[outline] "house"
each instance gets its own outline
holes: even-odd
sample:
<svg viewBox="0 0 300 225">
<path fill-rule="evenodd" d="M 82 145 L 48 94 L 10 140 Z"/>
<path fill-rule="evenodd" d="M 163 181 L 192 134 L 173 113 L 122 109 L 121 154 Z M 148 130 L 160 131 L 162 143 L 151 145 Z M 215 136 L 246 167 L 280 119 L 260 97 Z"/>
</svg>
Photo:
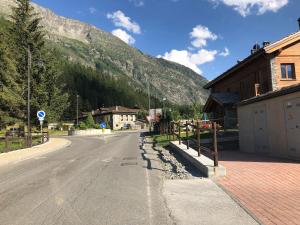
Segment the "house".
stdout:
<svg viewBox="0 0 300 225">
<path fill-rule="evenodd" d="M 137 115 L 139 111 L 139 109 L 132 109 L 121 106 L 116 106 L 112 107 L 106 108 L 101 108 L 91 112 L 96 124 L 97 123 L 98 124 L 102 122 L 107 122 L 105 123 L 109 124 L 110 128 L 114 130 L 118 130 L 129 126 L 132 128 L 136 127 Z"/>
<path fill-rule="evenodd" d="M 208 113 L 212 119 L 220 120 L 220 123 L 224 126 L 229 128 L 237 126 L 237 104 L 244 100 L 249 99 L 258 95 L 267 93 L 300 83 L 300 31 L 299 31 L 271 44 L 270 42 L 263 42 L 262 47 L 256 43 L 253 47 L 249 56 L 242 61 L 238 61 L 237 64 L 204 86 L 204 88 L 209 89 L 211 93 L 204 107 L 204 112 Z M 300 18 L 298 21 L 300 26 Z"/>
<path fill-rule="evenodd" d="M 267 154 L 272 156 L 296 159 L 300 159 L 300 84 L 297 84 L 251 98 L 243 101 L 238 104 L 239 141 L 240 150 L 245 152 Z"/>
</svg>

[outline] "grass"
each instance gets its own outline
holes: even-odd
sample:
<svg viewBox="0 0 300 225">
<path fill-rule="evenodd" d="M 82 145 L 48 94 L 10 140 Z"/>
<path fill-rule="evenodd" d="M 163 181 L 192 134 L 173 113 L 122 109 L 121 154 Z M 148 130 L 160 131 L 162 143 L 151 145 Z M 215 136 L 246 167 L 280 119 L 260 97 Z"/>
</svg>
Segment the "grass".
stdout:
<svg viewBox="0 0 300 225">
<path fill-rule="evenodd" d="M 0 154 L 3 153 L 13 151 L 20 149 L 26 148 L 26 142 L 24 138 L 14 138 L 9 141 L 8 146 L 9 149 L 5 149 L 5 139 L 0 139 Z M 32 139 L 32 145 L 35 146 L 41 143 L 41 137 L 39 136 L 33 136 Z"/>
<path fill-rule="evenodd" d="M 50 136 L 67 136 L 68 135 L 68 131 L 53 130 L 50 130 L 48 131 Z"/>
<path fill-rule="evenodd" d="M 150 137 L 152 137 L 156 144 L 156 145 L 160 146 L 165 147 L 169 144 L 168 135 L 154 135 Z M 226 131 L 222 130 L 218 132 L 218 135 L 224 137 L 229 137 L 238 135 L 238 131 L 236 130 L 228 130 Z M 202 131 L 200 135 L 200 139 L 208 139 L 213 138 L 213 133 L 208 131 Z M 187 138 L 186 132 L 181 132 L 181 136 L 182 140 L 186 140 Z M 189 139 L 190 138 L 195 138 L 193 132 L 188 132 Z M 171 136 L 171 140 L 173 140 L 173 136 Z M 178 140 L 177 136 L 176 139 L 177 140 Z"/>
</svg>

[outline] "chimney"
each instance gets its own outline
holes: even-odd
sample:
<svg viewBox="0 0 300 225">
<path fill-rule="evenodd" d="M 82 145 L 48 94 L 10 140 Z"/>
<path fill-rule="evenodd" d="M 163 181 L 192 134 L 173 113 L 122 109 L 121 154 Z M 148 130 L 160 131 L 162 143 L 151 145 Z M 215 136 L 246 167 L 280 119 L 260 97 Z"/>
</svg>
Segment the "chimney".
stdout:
<svg viewBox="0 0 300 225">
<path fill-rule="evenodd" d="M 263 43 L 263 47 L 265 47 L 271 44 L 270 43 L 269 41 L 264 41 Z"/>
<path fill-rule="evenodd" d="M 298 19 L 299 31 L 300 29 L 300 16 Z"/>
<path fill-rule="evenodd" d="M 260 85 L 261 84 L 257 83 L 255 85 L 255 96 L 257 96 L 261 95 Z"/>
<path fill-rule="evenodd" d="M 116 105 L 116 111 L 120 110 L 119 109 L 118 105 L 117 107 Z"/>
</svg>

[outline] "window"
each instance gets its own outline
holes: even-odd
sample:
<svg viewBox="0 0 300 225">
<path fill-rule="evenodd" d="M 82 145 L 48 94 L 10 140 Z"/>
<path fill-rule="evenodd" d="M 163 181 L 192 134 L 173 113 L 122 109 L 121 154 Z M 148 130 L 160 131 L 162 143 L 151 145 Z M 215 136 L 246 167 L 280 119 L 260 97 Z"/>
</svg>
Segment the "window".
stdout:
<svg viewBox="0 0 300 225">
<path fill-rule="evenodd" d="M 295 65 L 293 64 L 281 64 L 281 78 L 283 79 L 292 80 L 296 78 L 295 75 Z"/>
</svg>

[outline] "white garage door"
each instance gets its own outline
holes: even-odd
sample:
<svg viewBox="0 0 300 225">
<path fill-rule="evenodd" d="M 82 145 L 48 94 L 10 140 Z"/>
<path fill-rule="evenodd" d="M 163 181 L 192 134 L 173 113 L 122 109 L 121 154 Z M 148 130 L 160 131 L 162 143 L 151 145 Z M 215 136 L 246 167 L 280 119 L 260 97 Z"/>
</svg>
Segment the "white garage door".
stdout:
<svg viewBox="0 0 300 225">
<path fill-rule="evenodd" d="M 287 136 L 288 154 L 291 156 L 300 157 L 300 98 L 297 98 L 292 100 L 285 102 L 285 114 L 286 124 Z"/>
<path fill-rule="evenodd" d="M 268 153 L 269 151 L 268 132 L 267 125 L 267 121 L 266 106 L 262 105 L 262 106 L 255 107 L 253 110 L 254 116 L 254 127 L 255 147 L 255 151 L 259 153 Z"/>
</svg>

